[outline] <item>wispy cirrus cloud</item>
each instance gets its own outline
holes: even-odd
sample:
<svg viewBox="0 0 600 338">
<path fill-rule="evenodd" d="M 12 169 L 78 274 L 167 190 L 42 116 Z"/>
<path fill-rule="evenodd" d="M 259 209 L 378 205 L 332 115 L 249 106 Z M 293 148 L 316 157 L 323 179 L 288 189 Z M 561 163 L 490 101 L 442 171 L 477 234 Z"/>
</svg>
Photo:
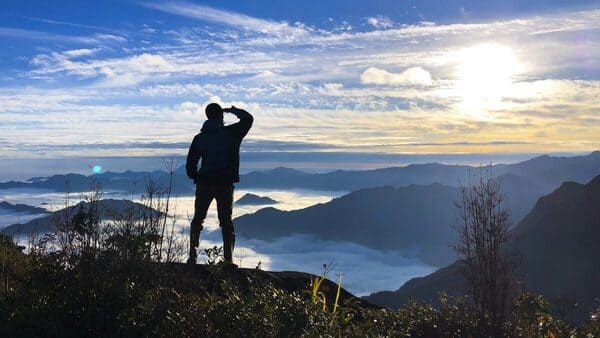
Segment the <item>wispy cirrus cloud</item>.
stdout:
<svg viewBox="0 0 600 338">
<path fill-rule="evenodd" d="M 145 2 L 144 6 L 172 14 L 199 20 L 216 23 L 243 30 L 247 30 L 264 34 L 269 34 L 302 36 L 308 33 L 303 25 L 293 26 L 285 22 L 278 22 L 270 20 L 262 19 L 234 12 L 218 9 L 212 7 L 195 4 L 187 2 Z"/>
<path fill-rule="evenodd" d="M 21 18 L 32 21 L 44 23 L 54 25 L 59 25 L 72 27 L 83 28 L 92 30 L 109 31 L 113 31 L 109 29 L 108 28 L 99 26 L 82 24 L 78 23 L 55 20 L 43 18 L 27 16 L 20 16 Z"/>
<path fill-rule="evenodd" d="M 17 39 L 27 39 L 51 41 L 66 43 L 73 43 L 91 45 L 95 45 L 103 43 L 120 42 L 125 42 L 126 38 L 117 35 L 96 33 L 88 36 L 81 36 L 58 34 L 41 31 L 17 28 L 5 27 L 0 27 L 0 36 Z"/>
</svg>

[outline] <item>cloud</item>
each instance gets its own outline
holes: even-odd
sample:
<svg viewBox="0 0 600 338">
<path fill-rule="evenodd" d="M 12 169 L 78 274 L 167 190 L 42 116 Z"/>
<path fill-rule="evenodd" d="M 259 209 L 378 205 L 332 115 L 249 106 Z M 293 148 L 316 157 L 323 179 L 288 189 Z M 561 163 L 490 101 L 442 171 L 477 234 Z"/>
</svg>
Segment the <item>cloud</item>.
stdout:
<svg viewBox="0 0 600 338">
<path fill-rule="evenodd" d="M 107 60 L 99 62 L 86 62 L 74 61 L 71 59 L 92 55 L 100 49 L 80 49 L 38 55 L 31 60 L 31 64 L 42 67 L 32 72 L 33 74 L 50 74 L 60 72 L 77 75 L 88 78 L 91 77 L 100 77 L 101 79 L 95 85 L 99 87 L 124 87 L 133 85 L 142 82 L 152 75 L 159 76 L 168 76 L 169 72 L 174 71 L 174 66 L 161 55 L 152 54 L 146 53 L 121 59 Z"/>
<path fill-rule="evenodd" d="M 378 16 L 374 17 L 368 17 L 366 20 L 368 24 L 377 29 L 388 29 L 393 27 L 393 22 L 388 17 L 382 16 Z"/>
<path fill-rule="evenodd" d="M 27 39 L 51 41 L 66 43 L 74 43 L 94 45 L 109 42 L 123 42 L 127 40 L 123 37 L 110 34 L 102 34 L 98 33 L 88 36 L 80 36 L 57 34 L 40 31 L 16 28 L 4 27 L 0 27 L 0 36 L 17 39 Z"/>
<path fill-rule="evenodd" d="M 397 288 L 409 279 L 433 272 L 436 268 L 425 264 L 414 257 L 416 250 L 403 252 L 374 250 L 351 242 L 331 241 L 324 241 L 309 235 L 293 235 L 271 241 L 264 241 L 237 236 L 234 262 L 245 268 L 254 268 L 260 260 L 263 269 L 276 271 L 287 270 L 303 271 L 320 274 L 323 264 L 335 259 L 335 266 L 328 277 L 334 279 L 337 273 L 344 273 L 343 287 L 357 295 L 365 295 L 375 291 Z M 292 209 L 304 208 L 314 204 L 329 201 L 333 197 L 339 196 L 342 192 L 294 192 L 269 190 L 259 192 L 280 201 L 279 208 Z M 7 191 L 2 192 L 2 198 L 13 203 L 28 203 L 37 205 L 43 202 L 53 205 L 61 205 L 64 194 L 35 190 L 24 192 Z M 107 170 L 116 171 L 115 165 L 122 166 L 121 158 L 119 162 L 108 159 L 88 159 L 59 162 L 46 159 L 42 165 L 47 167 L 42 175 L 47 175 L 57 167 L 89 174 L 88 164 L 99 163 Z M 188 214 L 193 213 L 194 201 L 192 196 L 172 197 L 172 213 L 176 216 L 175 233 L 182 241 L 188 237 L 189 225 Z M 199 251 L 205 248 L 222 244 L 221 233 L 218 226 L 215 202 L 208 211 Z M 234 217 L 243 213 L 254 212 L 258 207 L 239 207 L 234 208 Z M 145 163 L 149 170 L 160 169 L 161 160 L 155 159 L 154 164 Z M 247 192 L 260 193 L 236 188 L 235 195 L 236 200 Z M 112 198 L 131 198 L 131 194 L 111 193 Z M 25 167 L 39 168 L 38 162 L 29 162 L 24 162 Z M 16 217 L 11 213 L 12 218 L 6 218 L 6 224 L 12 224 Z M 141 163 L 130 158 L 137 166 Z"/>
<path fill-rule="evenodd" d="M 461 99 L 444 97 L 455 93 L 440 90 L 436 85 L 428 87 L 365 87 L 360 85 L 351 87 L 331 85 L 328 91 L 321 85 L 298 87 L 289 85 L 280 90 L 277 83 L 254 88 L 245 83 L 231 83 L 224 85 L 191 83 L 168 87 L 154 85 L 130 92 L 122 88 L 74 88 L 69 91 L 40 89 L 0 91 L 0 100 L 3 104 L 0 139 L 12 145 L 4 148 L 2 155 L 19 156 L 39 156 L 40 151 L 57 156 L 91 153 L 80 149 L 35 149 L 34 144 L 87 144 L 99 142 L 123 143 L 132 142 L 189 142 L 188 138 L 197 132 L 204 118 L 202 103 L 214 100 L 246 108 L 256 116 L 256 123 L 248 137 L 248 151 L 266 152 L 281 149 L 292 151 L 386 152 L 391 153 L 413 152 L 426 153 L 480 152 L 484 151 L 533 152 L 591 150 L 600 148 L 597 137 L 600 126 L 596 113 L 600 107 L 597 98 L 600 94 L 599 81 L 546 80 L 515 84 L 515 92 L 493 111 L 491 120 L 479 121 L 463 114 L 452 105 Z M 172 154 L 172 148 L 139 147 L 122 150 L 93 148 L 96 156 Z M 302 144 L 276 145 L 254 144 L 253 139 L 286 142 L 302 142 Z M 427 103 L 450 99 L 448 104 L 438 107 Z M 282 156 L 275 163 L 287 163 L 290 159 Z M 264 92 L 256 96 L 248 95 L 256 89 Z M 322 156 L 313 163 L 327 161 Z M 177 95 L 172 101 L 164 95 Z M 139 95 L 148 88 L 148 95 Z M 130 101 L 117 103 L 124 98 Z"/>
<path fill-rule="evenodd" d="M 124 37 L 118 35 L 110 34 L 97 33 L 93 35 L 93 37 L 100 41 L 115 42 L 124 42 L 128 40 Z"/>
<path fill-rule="evenodd" d="M 374 250 L 354 243 L 339 241 L 323 241 L 308 235 L 294 235 L 269 242 L 240 237 L 240 246 L 248 247 L 258 254 L 269 257 L 269 262 L 265 268 L 273 270 L 292 270 L 305 271 L 317 274 L 321 272 L 322 266 L 334 260 L 335 266 L 331 274 L 344 273 L 344 286 L 356 295 L 365 295 L 375 291 L 386 289 L 396 289 L 409 279 L 429 273 L 436 269 L 419 261 L 413 252 L 384 251 Z"/>
<path fill-rule="evenodd" d="M 339 83 L 324 83 L 320 89 L 319 87 L 319 92 L 323 94 L 324 95 L 340 95 L 343 89 L 343 84 Z"/>
<path fill-rule="evenodd" d="M 147 7 L 173 14 L 187 17 L 199 20 L 217 23 L 229 26 L 238 29 L 251 31 L 269 35 L 273 34 L 299 36 L 308 34 L 303 25 L 292 26 L 285 22 L 277 22 L 269 20 L 261 19 L 238 13 L 214 8 L 207 6 L 194 4 L 186 2 L 168 2 L 164 3 L 152 2 L 143 4 Z"/>
<path fill-rule="evenodd" d="M 420 67 L 411 67 L 400 73 L 392 73 L 380 68 L 370 67 L 363 72 L 360 77 L 362 83 L 366 84 L 389 85 L 421 85 L 428 86 L 432 85 L 431 73 Z"/>
<path fill-rule="evenodd" d="M 162 56 L 145 53 L 133 56 L 125 60 L 120 60 L 111 64 L 101 67 L 97 70 L 105 77 L 95 84 L 99 87 L 122 87 L 134 85 L 144 81 L 152 76 L 167 76 L 174 69 L 173 65 Z"/>
<path fill-rule="evenodd" d="M 61 25 L 88 29 L 99 30 L 110 31 L 104 27 L 88 25 L 76 23 L 61 21 L 35 17 L 25 16 L 20 16 L 23 18 L 27 20 L 35 21 L 50 24 L 57 25 Z"/>
<path fill-rule="evenodd" d="M 388 29 L 353 31 L 309 27 L 299 23 L 290 24 L 214 9 L 207 16 L 193 12 L 203 22 L 178 20 L 175 27 L 165 20 L 156 34 L 140 34 L 139 30 L 115 34 L 127 38 L 127 43 L 111 49 L 121 39 L 89 35 L 102 45 L 75 46 L 58 42 L 55 50 L 45 45 L 25 52 L 19 60 L 24 67 L 0 72 L 0 100 L 2 104 L 0 138 L 17 145 L 5 149 L 0 154 L 19 154 L 16 149 L 23 144 L 64 142 L 93 143 L 100 137 L 119 142 L 135 141 L 184 142 L 184 134 L 195 134 L 203 118 L 201 104 L 215 95 L 225 102 L 237 102 L 256 114 L 257 121 L 249 137 L 264 140 L 297 141 L 350 151 L 413 152 L 433 153 L 438 152 L 506 151 L 519 152 L 591 150 L 600 146 L 598 135 L 600 48 L 597 34 L 600 10 L 556 13 L 539 16 L 473 23 L 398 25 Z M 492 41 L 511 49 L 525 67 L 495 105 L 483 105 L 480 115 L 466 113 L 460 108 L 466 94 L 460 90 L 456 72 L 457 61 L 449 57 L 450 52 Z M 230 14 L 229 23 L 220 19 L 222 12 Z M 141 149 L 126 150 L 128 154 L 140 154 Z M 300 149 L 299 145 L 281 148 Z M 44 53 L 31 57 L 26 53 Z M 141 126 L 132 129 L 132 121 Z"/>
<path fill-rule="evenodd" d="M 63 55 L 68 58 L 75 58 L 85 56 L 89 56 L 99 51 L 99 47 L 94 49 L 84 49 L 68 50 L 61 53 Z"/>
<path fill-rule="evenodd" d="M 189 141 L 141 141 L 132 140 L 121 142 L 89 142 L 87 141 L 75 144 L 66 144 L 58 143 L 50 144 L 46 143 L 36 144 L 21 144 L 21 148 L 26 151 L 45 152 L 76 151 L 119 150 L 125 151 L 130 150 L 162 150 L 166 152 L 173 150 L 186 150 L 189 146 Z M 339 147 L 324 144 L 296 141 L 288 141 L 266 140 L 249 139 L 244 141 L 241 147 L 245 157 L 250 159 L 258 157 L 265 153 L 281 152 L 283 156 L 294 157 L 294 154 L 285 154 L 288 152 L 311 152 L 328 150 L 329 151 Z M 193 115 L 199 122 L 205 118 L 203 106 L 190 102 L 185 102 L 180 105 L 181 111 L 178 113 Z M 0 141 L 0 145 L 5 147 L 12 146 L 14 143 Z M 273 154 L 272 160 L 277 155 Z M 185 135 L 189 137 L 193 135 Z"/>
<path fill-rule="evenodd" d="M 155 72 L 165 72 L 169 71 L 173 68 L 165 58 L 160 55 L 156 55 L 145 53 L 143 54 L 134 56 L 129 59 L 126 63 L 125 68 L 132 71 L 137 72 L 146 72 L 150 73 Z"/>
<path fill-rule="evenodd" d="M 84 77 L 97 76 L 99 81 L 94 85 L 104 87 L 131 87 L 148 80 L 155 82 L 165 82 L 173 75 L 177 75 L 173 79 L 178 79 L 202 76 L 210 76 L 221 77 L 234 74 L 253 74 L 264 69 L 275 69 L 282 66 L 285 62 L 278 61 L 259 53 L 237 53 L 230 58 L 214 50 L 193 50 L 189 52 L 159 53 L 145 52 L 123 57 L 81 60 L 73 61 L 69 56 L 59 52 L 37 55 L 32 59 L 31 64 L 40 67 L 28 73 L 37 77 L 66 73 L 70 75 L 80 75 Z"/>
</svg>

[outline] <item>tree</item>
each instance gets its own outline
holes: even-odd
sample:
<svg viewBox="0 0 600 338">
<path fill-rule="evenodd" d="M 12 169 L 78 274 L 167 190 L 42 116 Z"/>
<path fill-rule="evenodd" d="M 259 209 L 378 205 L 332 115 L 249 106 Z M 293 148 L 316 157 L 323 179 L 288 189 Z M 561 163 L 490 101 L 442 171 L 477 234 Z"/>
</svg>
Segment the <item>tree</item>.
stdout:
<svg viewBox="0 0 600 338">
<path fill-rule="evenodd" d="M 491 178 L 489 174 L 481 174 L 477 176 L 471 176 L 472 183 L 465 187 L 461 183 L 461 198 L 456 204 L 459 211 L 459 217 L 456 226 L 459 237 L 458 243 L 454 247 L 459 257 L 464 264 L 464 275 L 471 289 L 471 293 L 483 335 L 500 337 L 509 302 L 509 294 L 513 285 L 516 265 L 515 257 L 508 245 L 510 224 L 508 212 L 504 206 L 506 198 L 501 190 L 501 186 L 498 180 Z"/>
</svg>

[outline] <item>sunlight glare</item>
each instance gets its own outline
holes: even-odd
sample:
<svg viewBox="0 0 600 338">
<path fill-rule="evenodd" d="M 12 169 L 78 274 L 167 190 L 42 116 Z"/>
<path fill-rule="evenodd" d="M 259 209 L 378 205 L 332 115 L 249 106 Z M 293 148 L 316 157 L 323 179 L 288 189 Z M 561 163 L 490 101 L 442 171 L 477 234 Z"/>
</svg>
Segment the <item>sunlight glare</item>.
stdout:
<svg viewBox="0 0 600 338">
<path fill-rule="evenodd" d="M 489 110 L 498 108 L 503 96 L 507 95 L 511 91 L 514 76 L 522 72 L 522 66 L 518 61 L 514 53 L 510 47 L 496 44 L 483 44 L 461 49 L 456 56 L 456 77 L 458 81 L 457 88 L 462 99 L 460 107 L 463 112 L 478 118 L 489 118 Z"/>
</svg>

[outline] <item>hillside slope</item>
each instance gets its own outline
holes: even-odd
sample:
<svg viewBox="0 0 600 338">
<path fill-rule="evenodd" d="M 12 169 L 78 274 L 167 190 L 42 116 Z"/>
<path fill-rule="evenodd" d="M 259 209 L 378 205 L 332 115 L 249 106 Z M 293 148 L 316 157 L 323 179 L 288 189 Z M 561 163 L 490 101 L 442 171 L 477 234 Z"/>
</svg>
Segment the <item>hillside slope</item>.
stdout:
<svg viewBox="0 0 600 338">
<path fill-rule="evenodd" d="M 318 276 L 309 273 L 297 271 L 268 271 L 250 268 L 237 268 L 227 272 L 227 277 L 235 283 L 243 286 L 248 283 L 259 284 L 263 284 L 270 283 L 275 286 L 289 292 L 293 292 L 304 293 L 309 290 L 310 281 Z M 179 278 L 200 281 L 206 278 L 209 272 L 210 266 L 202 264 L 197 264 L 193 266 L 181 263 L 169 263 L 162 266 L 158 266 L 164 273 L 173 275 Z M 358 307 L 376 309 L 380 307 L 355 296 L 343 287 L 341 287 L 340 292 L 339 305 L 347 302 L 351 302 Z M 319 289 L 325 297 L 327 304 L 330 306 L 335 303 L 335 298 L 337 291 L 337 284 L 326 277 Z"/>
<path fill-rule="evenodd" d="M 579 305 L 574 314 L 576 318 L 581 319 L 593 308 L 595 298 L 600 297 L 600 265 L 597 260 L 600 255 L 600 183 L 600 175 L 585 185 L 571 182 L 567 182 L 550 194 L 539 199 L 534 208 L 512 231 L 513 238 L 512 245 L 521 251 L 523 258 L 522 264 L 519 269 L 519 275 L 526 289 L 540 293 L 550 299 Z M 397 309 L 412 297 L 430 301 L 435 300 L 438 293 L 442 291 L 452 294 L 464 293 L 467 289 L 463 279 L 459 272 L 460 263 L 456 262 L 425 277 L 416 278 L 409 281 L 396 291 L 375 293 L 366 298 L 371 302 Z"/>
</svg>

